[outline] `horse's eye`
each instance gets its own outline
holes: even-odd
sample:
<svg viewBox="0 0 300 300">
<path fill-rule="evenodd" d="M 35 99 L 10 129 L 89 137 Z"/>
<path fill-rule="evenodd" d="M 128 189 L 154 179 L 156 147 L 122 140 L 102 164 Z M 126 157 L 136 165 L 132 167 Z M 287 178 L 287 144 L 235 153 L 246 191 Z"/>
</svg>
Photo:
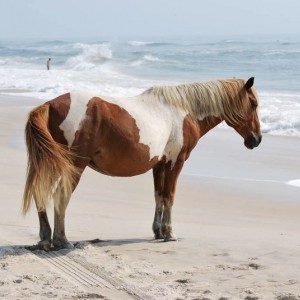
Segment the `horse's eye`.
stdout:
<svg viewBox="0 0 300 300">
<path fill-rule="evenodd" d="M 258 106 L 257 100 L 252 98 L 250 98 L 250 100 L 251 106 L 253 110 L 257 110 L 256 109 Z"/>
</svg>

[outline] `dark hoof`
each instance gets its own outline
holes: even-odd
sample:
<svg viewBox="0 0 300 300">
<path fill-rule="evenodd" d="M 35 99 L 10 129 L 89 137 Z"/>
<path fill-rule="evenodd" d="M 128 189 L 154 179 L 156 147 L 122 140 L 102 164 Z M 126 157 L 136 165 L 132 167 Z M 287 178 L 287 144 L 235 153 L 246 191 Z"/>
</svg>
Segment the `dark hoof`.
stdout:
<svg viewBox="0 0 300 300">
<path fill-rule="evenodd" d="M 39 250 L 43 250 L 47 252 L 51 251 L 51 242 L 47 240 L 45 240 L 38 242 L 38 244 L 37 245 Z"/>
<path fill-rule="evenodd" d="M 54 250 L 68 249 L 72 250 L 70 249 L 74 249 L 74 245 L 67 241 L 53 241 L 53 244 Z"/>
<path fill-rule="evenodd" d="M 164 239 L 164 237 L 162 233 L 160 232 L 156 232 L 153 234 L 155 234 L 154 238 L 157 239 Z"/>
<path fill-rule="evenodd" d="M 172 233 L 169 233 L 165 235 L 164 240 L 165 242 L 172 241 L 177 241 L 177 240 L 176 236 Z"/>
</svg>

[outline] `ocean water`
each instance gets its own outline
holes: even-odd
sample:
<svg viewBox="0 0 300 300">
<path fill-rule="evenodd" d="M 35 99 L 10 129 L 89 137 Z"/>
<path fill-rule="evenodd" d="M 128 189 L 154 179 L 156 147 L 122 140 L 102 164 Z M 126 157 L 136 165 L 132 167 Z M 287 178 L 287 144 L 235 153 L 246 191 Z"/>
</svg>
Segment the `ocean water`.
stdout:
<svg viewBox="0 0 300 300">
<path fill-rule="evenodd" d="M 260 99 L 260 116 L 263 132 L 278 135 L 296 136 L 300 138 L 300 39 L 293 37 L 246 37 L 227 39 L 220 37 L 199 37 L 195 38 L 152 39 L 132 38 L 117 40 L 102 39 L 91 41 L 82 40 L 74 41 L 53 40 L 49 41 L 0 41 L 0 89 L 13 94 L 18 90 L 19 94 L 47 100 L 74 89 L 92 91 L 102 95 L 121 96 L 130 96 L 138 94 L 152 85 L 173 84 L 237 77 L 247 79 L 253 75 Z M 49 57 L 53 58 L 50 71 L 46 71 L 46 62 Z"/>
</svg>

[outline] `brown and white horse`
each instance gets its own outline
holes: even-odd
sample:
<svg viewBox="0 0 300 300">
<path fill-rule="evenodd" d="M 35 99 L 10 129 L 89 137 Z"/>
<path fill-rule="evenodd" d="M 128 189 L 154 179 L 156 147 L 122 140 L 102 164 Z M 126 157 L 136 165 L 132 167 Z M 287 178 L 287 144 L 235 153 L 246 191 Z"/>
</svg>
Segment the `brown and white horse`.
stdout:
<svg viewBox="0 0 300 300">
<path fill-rule="evenodd" d="M 239 79 L 218 80 L 201 83 L 185 84 L 174 86 L 152 87 L 138 96 L 127 98 L 104 97 L 78 91 L 62 95 L 32 110 L 26 126 L 26 140 L 28 151 L 28 170 L 23 202 L 23 210 L 24 214 L 28 211 L 34 198 L 40 222 L 40 237 L 39 248 L 50 251 L 52 241 L 55 249 L 72 247 L 65 236 L 65 211 L 72 193 L 76 187 L 84 170 L 88 166 L 101 173 L 112 176 L 135 176 L 153 169 L 156 206 L 153 227 L 155 239 L 176 240 L 172 230 L 171 212 L 174 200 L 177 179 L 184 163 L 201 137 L 223 120 L 243 137 L 245 146 L 250 149 L 258 146 L 261 141 L 260 125 L 257 113 L 258 99 L 253 87 L 254 77 L 246 81 Z M 47 204 L 53 195 L 55 216 L 53 238 L 46 211 Z"/>
</svg>

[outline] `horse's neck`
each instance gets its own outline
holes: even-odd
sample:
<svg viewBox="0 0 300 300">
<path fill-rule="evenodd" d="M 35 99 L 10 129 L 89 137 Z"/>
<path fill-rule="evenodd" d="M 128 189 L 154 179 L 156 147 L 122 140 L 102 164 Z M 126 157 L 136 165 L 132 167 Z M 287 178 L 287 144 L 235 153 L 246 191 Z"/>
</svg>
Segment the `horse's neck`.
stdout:
<svg viewBox="0 0 300 300">
<path fill-rule="evenodd" d="M 223 121 L 222 118 L 218 117 L 207 117 L 202 120 L 199 120 L 198 123 L 200 134 L 200 138 L 206 134 L 209 131 L 215 127 Z"/>
</svg>

